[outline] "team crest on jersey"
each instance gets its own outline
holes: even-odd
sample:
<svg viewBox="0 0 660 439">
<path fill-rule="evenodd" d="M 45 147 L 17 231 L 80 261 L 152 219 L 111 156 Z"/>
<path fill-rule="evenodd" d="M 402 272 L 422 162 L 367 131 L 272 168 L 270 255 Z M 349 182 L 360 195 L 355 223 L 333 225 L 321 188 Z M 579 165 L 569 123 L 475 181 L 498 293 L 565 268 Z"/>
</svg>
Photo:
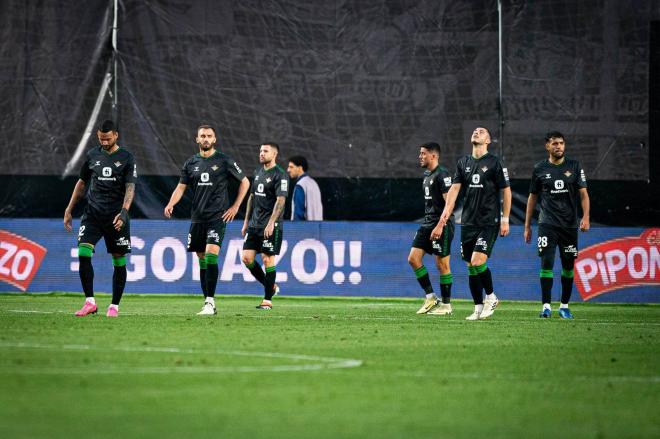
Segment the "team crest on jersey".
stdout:
<svg viewBox="0 0 660 439">
<path fill-rule="evenodd" d="M 96 161 L 94 165 L 91 167 L 101 166 L 100 161 Z"/>
<path fill-rule="evenodd" d="M 467 173 L 471 172 L 471 167 L 466 167 L 465 170 L 466 174 Z"/>
<path fill-rule="evenodd" d="M 199 167 L 197 166 L 194 167 L 194 172 L 198 172 L 199 171 Z"/>
<path fill-rule="evenodd" d="M 481 171 L 485 173 L 488 169 L 488 167 L 486 166 L 484 166 L 480 169 L 483 170 Z"/>
<path fill-rule="evenodd" d="M 113 164 L 117 167 L 121 166 L 121 162 L 118 161 Z"/>
<path fill-rule="evenodd" d="M 571 172 L 567 170 L 564 174 L 566 177 L 570 177 L 572 174 Z"/>
<path fill-rule="evenodd" d="M 550 173 L 546 173 L 545 176 L 546 179 L 550 179 L 552 178 Z"/>
<path fill-rule="evenodd" d="M 443 180 L 445 185 L 447 186 L 451 186 L 452 180 L 452 178 L 450 177 L 445 177 Z"/>
<path fill-rule="evenodd" d="M 256 176 L 255 177 L 255 181 L 258 181 L 259 177 L 258 175 Z"/>
<path fill-rule="evenodd" d="M 266 178 L 266 183 L 269 183 L 273 180 L 269 177 Z"/>
<path fill-rule="evenodd" d="M 218 168 L 218 166 L 216 165 L 214 165 L 210 168 L 214 171 L 216 171 Z"/>
</svg>

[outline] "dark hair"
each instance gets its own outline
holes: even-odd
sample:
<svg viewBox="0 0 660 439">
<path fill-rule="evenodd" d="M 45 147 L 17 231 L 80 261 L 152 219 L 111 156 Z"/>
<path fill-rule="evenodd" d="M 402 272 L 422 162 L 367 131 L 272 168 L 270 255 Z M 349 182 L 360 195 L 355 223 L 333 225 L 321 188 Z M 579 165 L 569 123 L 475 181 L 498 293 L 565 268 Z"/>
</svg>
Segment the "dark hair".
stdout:
<svg viewBox="0 0 660 439">
<path fill-rule="evenodd" d="M 267 145 L 272 147 L 277 150 L 278 154 L 280 149 L 278 144 L 274 142 L 263 142 L 262 145 Z"/>
<path fill-rule="evenodd" d="M 208 129 L 212 130 L 215 136 L 217 137 L 217 133 L 214 127 L 211 126 L 206 124 L 201 124 L 197 129 L 196 134 L 196 138 L 199 131 L 199 130 L 204 129 Z"/>
<path fill-rule="evenodd" d="M 564 136 L 561 132 L 557 131 L 551 131 L 547 133 L 545 137 L 545 141 L 546 143 L 550 141 L 550 139 L 555 138 L 560 138 L 566 140 Z"/>
<path fill-rule="evenodd" d="M 439 144 L 435 142 L 430 142 L 421 145 L 420 148 L 424 148 L 428 150 L 429 151 L 434 152 L 440 155 L 441 151 L 441 148 Z"/>
<path fill-rule="evenodd" d="M 296 166 L 300 166 L 302 167 L 304 172 L 307 172 L 308 168 L 308 163 L 307 159 L 303 156 L 291 156 L 288 161 L 292 163 Z"/>
<path fill-rule="evenodd" d="M 115 123 L 111 120 L 107 119 L 102 122 L 98 127 L 98 131 L 105 133 L 112 132 L 116 132 L 117 130 Z"/>
</svg>

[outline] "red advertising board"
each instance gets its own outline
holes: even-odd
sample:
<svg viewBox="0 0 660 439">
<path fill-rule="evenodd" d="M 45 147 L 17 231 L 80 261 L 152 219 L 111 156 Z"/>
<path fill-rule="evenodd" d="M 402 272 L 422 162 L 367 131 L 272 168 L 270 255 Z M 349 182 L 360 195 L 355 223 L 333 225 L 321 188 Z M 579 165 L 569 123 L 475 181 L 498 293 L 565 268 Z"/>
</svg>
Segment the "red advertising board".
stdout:
<svg viewBox="0 0 660 439">
<path fill-rule="evenodd" d="M 34 242 L 23 237 L 4 230 L 0 230 L 0 280 L 8 283 L 24 291 L 29 287 L 30 283 L 37 272 L 47 252 L 46 248 Z"/>
<path fill-rule="evenodd" d="M 630 237 L 614 239 L 597 244 L 580 251 L 575 267 L 575 284 L 584 301 L 607 292 L 633 286 L 643 286 L 660 285 L 660 255 L 657 247 L 660 242 L 660 228 L 646 229 L 639 237 Z"/>
</svg>

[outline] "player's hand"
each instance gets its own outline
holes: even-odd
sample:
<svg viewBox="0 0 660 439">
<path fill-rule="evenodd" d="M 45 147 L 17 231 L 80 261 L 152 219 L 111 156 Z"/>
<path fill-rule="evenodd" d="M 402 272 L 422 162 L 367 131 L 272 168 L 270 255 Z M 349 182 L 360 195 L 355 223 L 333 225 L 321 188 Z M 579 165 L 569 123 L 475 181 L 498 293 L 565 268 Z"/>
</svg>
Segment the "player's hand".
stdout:
<svg viewBox="0 0 660 439">
<path fill-rule="evenodd" d="M 440 217 L 438 225 L 444 227 L 448 221 L 451 214 L 445 210 L 444 209 Z"/>
<path fill-rule="evenodd" d="M 238 207 L 232 206 L 230 208 L 226 210 L 222 216 L 222 219 L 227 223 L 231 222 L 234 218 L 238 212 Z"/>
<path fill-rule="evenodd" d="M 267 239 L 271 237 L 274 231 L 274 223 L 273 223 L 269 221 L 264 231 L 264 238 Z"/>
<path fill-rule="evenodd" d="M 248 226 L 247 222 L 244 222 L 241 231 L 241 236 L 245 236 Z"/>
<path fill-rule="evenodd" d="M 530 226 L 525 226 L 524 229 L 524 239 L 525 243 L 530 244 L 532 237 L 532 230 Z"/>
<path fill-rule="evenodd" d="M 169 204 L 164 208 L 164 214 L 166 218 L 171 218 L 171 217 L 173 213 L 174 206 Z"/>
<path fill-rule="evenodd" d="M 584 216 L 580 222 L 580 223 L 579 227 L 580 231 L 585 232 L 589 230 L 590 228 L 590 222 L 588 217 L 584 218 Z"/>
<path fill-rule="evenodd" d="M 501 222 L 500 227 L 500 236 L 504 237 L 508 235 L 509 233 L 509 223 L 507 222 Z"/>
<path fill-rule="evenodd" d="M 113 221 L 113 225 L 116 230 L 119 231 L 124 227 L 124 225 L 128 223 L 129 218 L 127 209 L 123 208 L 122 208 L 119 214 L 116 215 Z"/>
<path fill-rule="evenodd" d="M 430 240 L 436 240 L 440 238 L 442 234 L 443 228 L 444 226 L 439 224 L 437 225 L 436 225 L 432 231 L 430 236 Z"/>
<path fill-rule="evenodd" d="M 72 230 L 72 215 L 70 211 L 66 210 L 65 209 L 63 223 L 64 223 L 64 227 L 66 231 L 71 232 Z"/>
</svg>

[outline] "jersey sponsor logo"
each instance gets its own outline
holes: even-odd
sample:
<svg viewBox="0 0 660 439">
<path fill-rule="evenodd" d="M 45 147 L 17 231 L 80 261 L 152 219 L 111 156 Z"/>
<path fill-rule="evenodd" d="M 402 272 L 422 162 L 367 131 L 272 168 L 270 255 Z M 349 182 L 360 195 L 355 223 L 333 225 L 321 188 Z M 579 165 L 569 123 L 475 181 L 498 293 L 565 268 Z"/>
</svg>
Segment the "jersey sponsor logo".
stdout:
<svg viewBox="0 0 660 439">
<path fill-rule="evenodd" d="M 213 186 L 213 183 L 209 181 L 209 173 L 205 172 L 204 171 L 201 175 L 200 173 L 200 181 L 198 184 L 198 186 Z"/>
<path fill-rule="evenodd" d="M 509 181 L 508 169 L 506 168 L 501 169 L 503 170 L 503 174 L 505 179 L 505 181 Z"/>
<path fill-rule="evenodd" d="M 614 239 L 600 243 L 582 250 L 575 264 L 575 284 L 580 294 L 585 301 L 604 293 L 635 286 L 647 286 L 660 285 L 660 253 L 657 248 L 660 243 L 660 228 L 647 229 L 638 237 L 629 237 Z"/>
<path fill-rule="evenodd" d="M 102 176 L 98 176 L 96 180 L 103 181 L 116 181 L 116 177 L 112 177 L 112 168 L 110 167 L 105 167 L 103 168 L 102 169 Z"/>
<path fill-rule="evenodd" d="M 574 256 L 575 257 L 579 256 L 578 255 L 578 251 L 576 246 L 574 245 L 568 245 L 563 248 L 563 252 L 566 254 L 569 254 Z"/>
<path fill-rule="evenodd" d="M 425 199 L 431 199 L 430 194 L 430 188 L 427 186 L 424 187 Z"/>
<path fill-rule="evenodd" d="M 281 191 L 287 191 L 288 189 L 288 180 L 286 179 L 282 179 L 281 182 Z"/>
<path fill-rule="evenodd" d="M 23 237 L 4 230 L 0 230 L 0 281 L 8 283 L 18 288 L 23 291 L 26 291 L 37 272 L 47 252 L 46 248 L 38 244 Z"/>
<path fill-rule="evenodd" d="M 120 167 L 122 164 L 121 162 L 117 161 L 118 162 L 114 162 L 114 164 L 116 167 Z"/>
<path fill-rule="evenodd" d="M 471 167 L 466 167 L 465 170 L 466 174 L 467 173 L 471 172 Z"/>
<path fill-rule="evenodd" d="M 568 193 L 570 191 L 569 190 L 565 188 L 565 185 L 563 180 L 555 180 L 554 183 L 554 189 L 549 192 L 552 194 Z"/>
<path fill-rule="evenodd" d="M 92 167 L 101 166 L 101 165 L 100 161 L 96 161 L 94 165 L 92 165 Z"/>
<path fill-rule="evenodd" d="M 134 164 L 133 175 L 133 177 L 137 178 L 137 166 L 138 165 Z"/>
<path fill-rule="evenodd" d="M 445 186 L 450 187 L 452 183 L 452 178 L 450 177 L 446 177 L 443 179 Z"/>
<path fill-rule="evenodd" d="M 214 165 L 210 168 L 214 171 L 215 171 L 219 169 L 220 168 L 216 165 Z"/>
<path fill-rule="evenodd" d="M 198 172 L 199 171 L 199 167 L 197 166 L 195 166 L 193 172 Z"/>
<path fill-rule="evenodd" d="M 564 174 L 566 177 L 570 177 L 572 174 L 568 169 Z"/>
<path fill-rule="evenodd" d="M 220 241 L 220 237 L 218 232 L 216 230 L 212 229 L 208 231 L 207 235 L 207 239 L 212 239 L 216 242 L 218 242 Z"/>
<path fill-rule="evenodd" d="M 242 173 L 242 171 L 240 167 L 238 166 L 236 162 L 234 162 L 233 165 L 238 173 Z"/>
<path fill-rule="evenodd" d="M 262 245 L 262 247 L 268 249 L 273 250 L 274 248 L 274 243 L 269 240 L 263 240 Z"/>
<path fill-rule="evenodd" d="M 266 183 L 269 183 L 273 180 L 269 177 L 266 178 Z"/>
<path fill-rule="evenodd" d="M 586 176 L 583 169 L 581 169 L 580 172 L 580 177 L 582 182 L 586 182 Z"/>
<path fill-rule="evenodd" d="M 480 184 L 480 182 L 481 176 L 478 174 L 473 174 L 471 179 L 472 183 L 468 186 L 471 188 L 483 188 L 483 184 Z"/>
<path fill-rule="evenodd" d="M 481 171 L 485 173 L 488 169 L 488 167 L 486 166 L 484 166 L 480 169 L 483 170 Z"/>
<path fill-rule="evenodd" d="M 550 173 L 546 173 L 545 175 L 545 179 L 551 179 L 552 177 Z"/>
</svg>

